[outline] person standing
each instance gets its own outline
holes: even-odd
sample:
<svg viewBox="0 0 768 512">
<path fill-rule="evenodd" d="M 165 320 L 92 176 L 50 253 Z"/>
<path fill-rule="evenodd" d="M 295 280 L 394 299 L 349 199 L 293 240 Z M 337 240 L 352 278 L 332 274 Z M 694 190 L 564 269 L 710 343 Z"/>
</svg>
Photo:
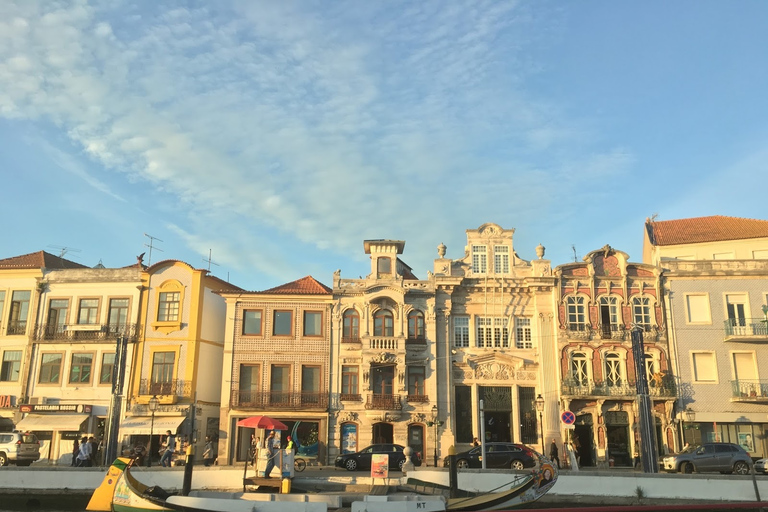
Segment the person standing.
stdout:
<svg viewBox="0 0 768 512">
<path fill-rule="evenodd" d="M 79 452 L 77 458 L 77 467 L 87 467 L 90 465 L 91 453 L 91 446 L 88 442 L 88 438 L 85 436 L 83 436 L 80 443 Z"/>
<path fill-rule="evenodd" d="M 210 436 L 206 436 L 206 441 L 204 450 L 203 455 L 203 462 L 205 467 L 212 466 L 215 458 L 214 451 L 214 445 L 213 441 Z"/>
<path fill-rule="evenodd" d="M 71 466 L 74 467 L 77 465 L 77 458 L 79 454 L 79 442 L 77 438 L 76 440 L 75 438 L 73 447 L 72 456 Z"/>
<path fill-rule="evenodd" d="M 556 462 L 558 469 L 560 468 L 559 451 L 558 447 L 556 443 L 555 439 L 552 439 L 549 456 L 550 460 L 554 463 Z"/>
<path fill-rule="evenodd" d="M 95 437 L 91 436 L 88 441 L 89 442 L 91 455 L 89 462 L 89 467 L 93 466 L 95 461 L 98 465 L 99 458 L 98 457 L 98 448 L 99 444 L 96 440 Z"/>
<path fill-rule="evenodd" d="M 266 441 L 266 448 L 268 452 L 268 458 L 265 470 L 265 478 L 270 478 L 270 475 L 276 463 L 275 459 L 278 455 L 279 451 L 279 443 L 276 438 L 274 431 L 270 431 L 270 433 Z"/>
<path fill-rule="evenodd" d="M 172 467 L 172 458 L 175 452 L 176 448 L 176 438 L 169 429 L 166 432 L 166 440 L 164 444 L 165 449 L 161 457 L 160 463 L 162 467 Z"/>
<path fill-rule="evenodd" d="M 477 437 L 474 437 L 472 444 L 472 447 L 476 447 L 480 446 L 480 443 Z"/>
</svg>

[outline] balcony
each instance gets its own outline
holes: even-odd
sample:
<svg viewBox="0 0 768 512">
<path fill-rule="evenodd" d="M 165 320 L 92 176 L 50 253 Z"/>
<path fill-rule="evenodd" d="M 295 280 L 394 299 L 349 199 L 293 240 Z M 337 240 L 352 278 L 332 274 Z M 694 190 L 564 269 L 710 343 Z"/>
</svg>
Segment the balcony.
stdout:
<svg viewBox="0 0 768 512">
<path fill-rule="evenodd" d="M 422 337 L 412 337 L 406 338 L 405 342 L 406 350 L 410 349 L 419 350 L 423 350 L 427 348 L 427 341 L 425 337 L 421 336 Z"/>
<path fill-rule="evenodd" d="M 171 396 L 188 398 L 192 398 L 192 383 L 182 380 L 175 380 L 167 382 L 152 382 L 148 379 L 141 379 L 139 389 L 139 395 Z"/>
<path fill-rule="evenodd" d="M 121 336 L 129 337 L 129 341 L 137 341 L 140 328 L 140 324 L 68 324 L 66 325 L 38 325 L 35 329 L 35 340 L 40 341 L 93 341 L 110 342 Z"/>
<path fill-rule="evenodd" d="M 426 403 L 430 401 L 429 397 L 427 395 L 421 394 L 408 394 L 406 397 L 406 401 L 410 403 Z"/>
<path fill-rule="evenodd" d="M 22 335 L 26 334 L 27 322 L 26 320 L 10 320 L 7 327 L 7 335 Z"/>
<path fill-rule="evenodd" d="M 343 336 L 341 340 L 341 343 L 346 344 L 361 344 L 361 340 L 359 336 L 355 335 L 356 336 Z"/>
<path fill-rule="evenodd" d="M 730 319 L 724 321 L 724 341 L 747 342 L 768 342 L 768 327 L 766 323 L 766 319 L 740 318 Z"/>
<path fill-rule="evenodd" d="M 276 408 L 286 410 L 298 410 L 325 411 L 328 409 L 329 401 L 328 392 L 281 392 L 259 391 L 248 391 L 232 390 L 231 395 L 231 407 L 235 407 L 247 409 L 257 409 Z"/>
<path fill-rule="evenodd" d="M 400 395 L 382 394 L 368 394 L 364 409 L 370 410 L 393 411 L 400 411 L 402 407 L 401 399 Z"/>
<path fill-rule="evenodd" d="M 768 403 L 768 380 L 735 380 L 731 382 L 733 394 L 731 401 L 741 402 L 762 403 Z"/>
<path fill-rule="evenodd" d="M 377 350 L 398 350 L 399 344 L 399 339 L 395 337 L 386 337 L 377 336 L 371 337 L 368 341 L 368 349 Z"/>
<path fill-rule="evenodd" d="M 588 398 L 607 397 L 630 398 L 634 399 L 637 395 L 636 383 L 632 382 L 627 382 L 616 385 L 609 385 L 604 382 L 585 381 L 581 382 L 571 379 L 566 379 L 561 386 L 561 392 L 563 396 L 574 398 Z M 649 395 L 652 397 L 667 398 L 676 396 L 676 391 L 674 382 L 670 376 L 664 376 L 660 382 L 652 381 L 648 383 Z"/>
</svg>

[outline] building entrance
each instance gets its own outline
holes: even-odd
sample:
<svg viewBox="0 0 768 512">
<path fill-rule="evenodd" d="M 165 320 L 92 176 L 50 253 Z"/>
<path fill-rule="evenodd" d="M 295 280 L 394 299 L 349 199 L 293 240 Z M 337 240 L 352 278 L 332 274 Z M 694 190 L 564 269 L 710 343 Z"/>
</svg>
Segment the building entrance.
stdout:
<svg viewBox="0 0 768 512">
<path fill-rule="evenodd" d="M 573 433 L 574 438 L 573 441 L 579 465 L 589 467 L 595 466 L 595 462 L 593 456 L 594 451 L 593 442 L 594 437 L 593 428 L 593 418 L 591 414 L 585 414 L 577 416 Z"/>
<path fill-rule="evenodd" d="M 606 425 L 607 444 L 609 463 L 612 458 L 615 466 L 633 466 L 633 459 L 630 454 L 629 431 L 629 419 L 627 411 L 608 411 L 604 414 Z"/>
<path fill-rule="evenodd" d="M 511 418 L 512 412 L 511 388 L 507 387 L 480 387 L 480 395 L 484 402 L 485 442 L 512 442 Z"/>
<path fill-rule="evenodd" d="M 373 425 L 373 444 L 393 443 L 393 426 L 388 423 L 377 423 Z"/>
</svg>

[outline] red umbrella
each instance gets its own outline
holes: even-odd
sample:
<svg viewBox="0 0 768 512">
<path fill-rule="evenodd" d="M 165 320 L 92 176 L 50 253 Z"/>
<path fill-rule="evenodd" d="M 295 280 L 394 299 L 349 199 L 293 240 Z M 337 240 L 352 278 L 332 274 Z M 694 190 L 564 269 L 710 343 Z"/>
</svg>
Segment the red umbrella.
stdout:
<svg viewBox="0 0 768 512">
<path fill-rule="evenodd" d="M 278 420 L 265 416 L 255 416 L 243 419 L 237 422 L 236 426 L 242 427 L 257 428 L 275 430 L 287 430 L 288 428 L 286 425 Z"/>
</svg>

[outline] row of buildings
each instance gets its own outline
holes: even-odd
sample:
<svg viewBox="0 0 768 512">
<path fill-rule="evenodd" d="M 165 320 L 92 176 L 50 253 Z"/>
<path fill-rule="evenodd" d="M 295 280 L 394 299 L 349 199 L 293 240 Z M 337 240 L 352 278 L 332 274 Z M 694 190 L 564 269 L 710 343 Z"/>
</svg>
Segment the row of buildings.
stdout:
<svg viewBox="0 0 768 512">
<path fill-rule="evenodd" d="M 520 442 L 538 447 L 542 442 L 575 440 L 583 465 L 630 465 L 639 443 L 635 384 L 641 371 L 649 382 L 659 451 L 673 451 L 685 442 L 717 440 L 741 443 L 755 458 L 768 455 L 768 380 L 759 377 L 768 359 L 768 221 L 715 216 L 667 221 L 646 220 L 642 263 L 631 262 L 627 254 L 608 245 L 590 253 L 581 261 L 552 266 L 540 245 L 529 261 L 520 257 L 513 244 L 514 231 L 490 223 L 467 231 L 467 246 L 453 259 L 441 243 L 432 267 L 421 280 L 401 258 L 406 242 L 394 240 L 366 240 L 363 247 L 371 262 L 369 275 L 354 280 L 334 272 L 330 288 L 311 276 L 264 291 L 247 291 L 179 261 L 167 260 L 146 267 L 141 260 L 125 268 L 91 268 L 42 252 L 0 260 L 0 428 L 34 431 L 43 442 L 44 458 L 55 463 L 67 463 L 73 439 L 87 432 L 102 437 L 116 431 L 121 448 L 151 442 L 155 454 L 161 432 L 173 430 L 200 449 L 206 435 L 217 439 L 220 465 L 244 460 L 253 437 L 263 433 L 235 426 L 240 419 L 262 413 L 285 422 L 302 455 L 329 464 L 337 454 L 357 450 L 372 443 L 389 442 L 412 446 L 429 465 L 443 458 L 449 447 L 465 448 L 484 431 L 486 440 Z M 644 361 L 634 361 L 630 330 L 643 331 Z M 113 394 L 113 376 L 124 371 L 126 378 L 118 397 Z M 127 341 L 127 357 L 121 358 L 117 339 Z M 571 412 L 575 422 L 562 422 L 564 412 Z M 110 418 L 120 418 L 110 430 Z"/>
</svg>

